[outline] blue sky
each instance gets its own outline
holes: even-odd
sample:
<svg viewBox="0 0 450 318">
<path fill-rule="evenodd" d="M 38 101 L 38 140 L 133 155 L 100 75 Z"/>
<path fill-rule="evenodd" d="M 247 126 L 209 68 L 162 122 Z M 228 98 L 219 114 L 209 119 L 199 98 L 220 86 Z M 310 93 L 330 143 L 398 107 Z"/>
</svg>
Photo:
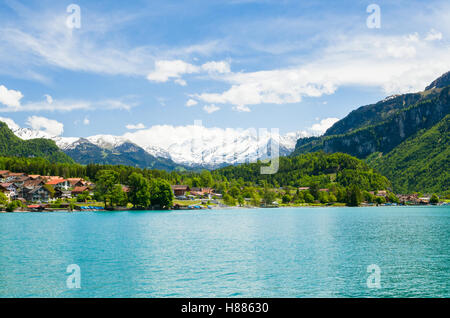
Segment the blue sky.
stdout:
<svg viewBox="0 0 450 318">
<path fill-rule="evenodd" d="M 335 120 L 343 117 L 359 106 L 375 102 L 389 95 L 420 90 L 432 80 L 450 69 L 449 39 L 450 25 L 450 4 L 446 1 L 376 1 L 381 10 L 381 28 L 368 28 L 366 7 L 373 1 L 260 1 L 254 0 L 212 1 L 39 1 L 0 1 L 0 117 L 11 119 L 20 127 L 31 127 L 66 136 L 88 136 L 98 134 L 122 135 L 140 128 L 144 130 L 156 125 L 187 126 L 201 119 L 205 127 L 234 128 L 279 128 L 282 133 L 297 131 L 320 133 Z M 65 10 L 72 2 L 80 7 L 81 28 L 68 28 L 66 21 L 71 14 Z M 55 121 L 63 125 L 54 131 Z"/>
</svg>

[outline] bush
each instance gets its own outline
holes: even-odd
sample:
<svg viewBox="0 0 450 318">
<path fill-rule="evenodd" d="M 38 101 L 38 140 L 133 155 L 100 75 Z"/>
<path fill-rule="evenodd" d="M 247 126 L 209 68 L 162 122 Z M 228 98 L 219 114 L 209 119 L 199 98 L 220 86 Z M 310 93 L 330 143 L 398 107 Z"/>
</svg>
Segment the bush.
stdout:
<svg viewBox="0 0 450 318">
<path fill-rule="evenodd" d="M 314 198 L 313 195 L 309 194 L 311 193 L 307 193 L 304 195 L 304 199 L 306 203 L 312 203 L 314 202 Z"/>
<path fill-rule="evenodd" d="M 11 202 L 7 205 L 6 210 L 6 211 L 11 212 L 12 212 L 18 208 L 23 207 L 24 207 L 24 206 L 21 201 L 17 200 L 15 200 Z"/>
<path fill-rule="evenodd" d="M 435 194 L 433 194 L 430 199 L 430 203 L 432 204 L 436 204 L 439 203 L 439 197 Z"/>
<path fill-rule="evenodd" d="M 282 197 L 282 203 L 287 204 L 291 202 L 292 201 L 292 197 L 288 194 L 284 194 Z"/>
</svg>

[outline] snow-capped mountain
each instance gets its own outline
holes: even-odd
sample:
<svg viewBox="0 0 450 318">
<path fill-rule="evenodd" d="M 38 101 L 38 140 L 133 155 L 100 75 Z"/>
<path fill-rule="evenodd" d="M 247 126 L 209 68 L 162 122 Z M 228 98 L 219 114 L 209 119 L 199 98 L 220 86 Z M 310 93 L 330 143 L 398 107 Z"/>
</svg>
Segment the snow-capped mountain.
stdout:
<svg viewBox="0 0 450 318">
<path fill-rule="evenodd" d="M 39 138 L 51 139 L 53 137 L 44 131 L 36 130 L 28 128 L 17 128 L 15 129 L 10 127 L 14 134 L 20 138 L 24 140 L 34 139 Z"/>
<path fill-rule="evenodd" d="M 136 138 L 131 134 L 126 137 L 110 135 L 96 135 L 84 138 L 76 137 L 60 137 L 50 136 L 48 133 L 27 128 L 12 129 L 16 135 L 23 139 L 44 138 L 54 140 L 58 147 L 77 161 L 84 164 L 92 162 L 135 165 L 143 167 L 152 166 L 154 161 L 169 167 L 180 165 L 195 168 L 206 168 L 211 169 L 227 165 L 254 161 L 267 158 L 274 151 L 283 156 L 289 154 L 294 150 L 297 139 L 310 135 L 302 131 L 289 133 L 284 135 L 276 135 L 269 132 L 257 133 L 253 130 L 244 130 L 237 132 L 233 130 L 217 133 L 213 130 L 169 143 L 163 146 L 154 144 L 153 138 Z"/>
</svg>

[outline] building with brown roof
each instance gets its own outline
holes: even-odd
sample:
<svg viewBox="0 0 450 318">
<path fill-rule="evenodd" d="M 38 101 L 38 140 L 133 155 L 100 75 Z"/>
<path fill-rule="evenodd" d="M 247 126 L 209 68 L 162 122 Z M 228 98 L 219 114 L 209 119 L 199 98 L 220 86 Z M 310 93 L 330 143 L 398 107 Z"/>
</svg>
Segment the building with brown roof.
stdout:
<svg viewBox="0 0 450 318">
<path fill-rule="evenodd" d="M 185 185 L 172 185 L 171 187 L 173 192 L 175 196 L 184 196 L 186 192 L 190 191 L 190 190 L 189 186 Z"/>
</svg>

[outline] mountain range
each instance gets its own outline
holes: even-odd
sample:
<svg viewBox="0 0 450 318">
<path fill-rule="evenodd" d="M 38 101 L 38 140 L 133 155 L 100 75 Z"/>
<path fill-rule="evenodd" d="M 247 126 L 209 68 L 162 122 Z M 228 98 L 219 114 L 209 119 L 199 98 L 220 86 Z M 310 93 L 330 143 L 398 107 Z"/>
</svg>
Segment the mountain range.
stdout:
<svg viewBox="0 0 450 318">
<path fill-rule="evenodd" d="M 270 152 L 271 146 L 278 143 L 280 156 L 294 156 L 320 151 L 327 153 L 346 153 L 366 161 L 369 167 L 375 169 L 391 180 L 394 191 L 399 192 L 423 191 L 428 192 L 450 192 L 449 132 L 450 96 L 450 72 L 446 72 L 420 92 L 390 96 L 376 103 L 357 108 L 342 119 L 333 124 L 322 136 L 307 136 L 303 131 L 274 137 L 270 134 L 258 135 L 249 130 L 231 136 L 231 140 L 224 141 L 212 135 L 189 138 L 167 145 L 163 149 L 145 139 L 131 140 L 122 136 L 98 135 L 85 138 L 75 137 L 52 137 L 44 132 L 25 128 L 10 127 L 12 132 L 5 123 L 0 122 L 0 152 L 5 156 L 43 157 L 51 161 L 108 164 L 120 164 L 137 167 L 169 170 L 215 169 L 230 165 L 251 162 L 266 158 Z"/>
<path fill-rule="evenodd" d="M 329 128 L 323 136 L 306 138 L 300 138 L 292 155 L 321 151 L 328 153 L 343 152 L 366 160 L 370 166 L 375 168 L 390 179 L 396 192 L 408 192 L 417 191 L 436 192 L 449 191 L 450 187 L 449 141 L 448 134 L 448 115 L 450 111 L 450 73 L 449 71 L 428 85 L 423 92 L 391 96 L 377 103 L 358 108 Z"/>
<path fill-rule="evenodd" d="M 80 137 L 57 137 L 51 136 L 44 132 L 27 128 L 12 128 L 13 133 L 18 137 L 24 140 L 30 140 L 41 138 L 53 140 L 62 151 L 77 162 L 83 164 L 95 163 L 104 164 L 120 164 L 146 168 L 170 170 L 207 169 L 214 169 L 230 165 L 247 162 L 251 162 L 267 158 L 270 153 L 272 143 L 278 144 L 279 154 L 283 156 L 289 155 L 294 149 L 297 139 L 301 136 L 305 136 L 305 132 L 290 133 L 282 136 L 273 136 L 269 133 L 258 136 L 250 130 L 243 131 L 229 140 L 223 140 L 214 136 L 196 137 L 180 142 L 167 145 L 164 149 L 152 144 L 148 141 L 141 142 L 133 141 L 122 136 L 106 135 L 97 135 L 84 138 Z"/>
</svg>

